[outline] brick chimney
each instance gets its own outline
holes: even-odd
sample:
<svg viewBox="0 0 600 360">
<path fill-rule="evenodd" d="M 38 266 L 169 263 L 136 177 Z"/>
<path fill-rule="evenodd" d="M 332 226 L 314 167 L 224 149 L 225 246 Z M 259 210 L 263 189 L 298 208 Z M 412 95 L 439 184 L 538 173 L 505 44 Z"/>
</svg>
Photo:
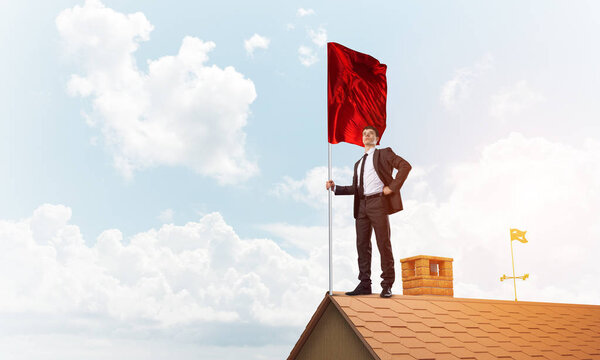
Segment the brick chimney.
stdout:
<svg viewBox="0 0 600 360">
<path fill-rule="evenodd" d="M 439 257 L 433 256 L 419 255 L 400 260 L 402 267 L 403 295 L 427 295 L 448 296 L 453 297 L 453 281 L 452 258 Z"/>
</svg>

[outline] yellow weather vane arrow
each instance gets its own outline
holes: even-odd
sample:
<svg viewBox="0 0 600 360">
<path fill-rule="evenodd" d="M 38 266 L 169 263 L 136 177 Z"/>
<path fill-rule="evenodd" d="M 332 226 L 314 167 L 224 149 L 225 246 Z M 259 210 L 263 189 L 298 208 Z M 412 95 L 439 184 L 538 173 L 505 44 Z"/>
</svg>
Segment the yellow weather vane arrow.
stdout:
<svg viewBox="0 0 600 360">
<path fill-rule="evenodd" d="M 509 279 L 513 279 L 514 285 L 515 297 L 515 301 L 517 301 L 516 279 L 520 279 L 525 280 L 530 277 L 528 273 L 522 276 L 515 277 L 513 248 L 512 243 L 514 239 L 522 243 L 526 243 L 528 242 L 525 237 L 526 231 L 521 231 L 517 229 L 510 229 L 511 243 L 511 252 L 512 262 L 513 276 L 509 277 L 504 274 L 499 280 L 502 281 Z"/>
</svg>

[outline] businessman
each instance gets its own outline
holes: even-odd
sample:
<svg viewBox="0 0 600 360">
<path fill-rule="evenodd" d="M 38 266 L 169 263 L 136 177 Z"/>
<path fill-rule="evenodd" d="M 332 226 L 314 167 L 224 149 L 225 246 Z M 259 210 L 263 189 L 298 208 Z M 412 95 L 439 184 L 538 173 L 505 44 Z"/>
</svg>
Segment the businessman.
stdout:
<svg viewBox="0 0 600 360">
<path fill-rule="evenodd" d="M 394 261 L 390 239 L 389 215 L 399 211 L 403 209 L 400 192 L 402 186 L 411 169 L 411 165 L 401 157 L 395 154 L 391 148 L 377 149 L 376 145 L 379 140 L 379 132 L 374 126 L 367 126 L 363 129 L 362 136 L 365 152 L 362 158 L 355 164 L 352 185 L 348 186 L 336 186 L 332 179 L 326 181 L 326 190 L 333 188 L 335 195 L 354 195 L 354 212 L 358 258 L 359 276 L 360 284 L 352 291 L 346 292 L 347 296 L 371 294 L 371 234 L 374 229 L 381 260 L 382 274 L 381 290 L 381 297 L 388 298 L 392 296 L 391 289 L 395 279 Z M 398 170 L 395 179 L 392 174 L 394 168 Z"/>
</svg>

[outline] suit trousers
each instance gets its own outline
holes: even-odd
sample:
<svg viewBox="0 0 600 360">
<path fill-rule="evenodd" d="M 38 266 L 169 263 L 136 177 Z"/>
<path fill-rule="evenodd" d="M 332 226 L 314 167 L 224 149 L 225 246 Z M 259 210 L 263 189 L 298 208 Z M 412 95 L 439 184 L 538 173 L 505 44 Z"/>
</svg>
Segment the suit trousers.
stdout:
<svg viewBox="0 0 600 360">
<path fill-rule="evenodd" d="M 382 278 L 381 286 L 391 288 L 394 282 L 395 278 L 394 262 L 390 238 L 391 237 L 389 220 L 389 216 L 386 211 L 383 203 L 384 197 L 372 197 L 360 199 L 358 216 L 356 220 L 357 249 L 358 255 L 359 274 L 358 278 L 363 285 L 371 285 L 371 257 L 372 253 L 371 238 L 372 232 L 374 229 L 381 260 Z"/>
</svg>

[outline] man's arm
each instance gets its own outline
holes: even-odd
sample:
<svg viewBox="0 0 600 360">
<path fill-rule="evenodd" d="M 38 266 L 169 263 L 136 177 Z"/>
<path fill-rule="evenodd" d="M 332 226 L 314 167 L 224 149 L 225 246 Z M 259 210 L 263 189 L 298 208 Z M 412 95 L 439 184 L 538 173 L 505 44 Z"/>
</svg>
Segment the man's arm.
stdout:
<svg viewBox="0 0 600 360">
<path fill-rule="evenodd" d="M 412 168 L 410 164 L 405 160 L 401 157 L 395 154 L 391 148 L 389 148 L 389 154 L 387 155 L 391 157 L 390 162 L 392 166 L 398 170 L 396 176 L 389 185 L 390 189 L 395 192 L 399 191 L 407 177 Z"/>
<path fill-rule="evenodd" d="M 354 195 L 355 186 L 341 186 L 337 185 L 335 186 L 334 187 L 334 191 L 335 195 Z"/>
</svg>

